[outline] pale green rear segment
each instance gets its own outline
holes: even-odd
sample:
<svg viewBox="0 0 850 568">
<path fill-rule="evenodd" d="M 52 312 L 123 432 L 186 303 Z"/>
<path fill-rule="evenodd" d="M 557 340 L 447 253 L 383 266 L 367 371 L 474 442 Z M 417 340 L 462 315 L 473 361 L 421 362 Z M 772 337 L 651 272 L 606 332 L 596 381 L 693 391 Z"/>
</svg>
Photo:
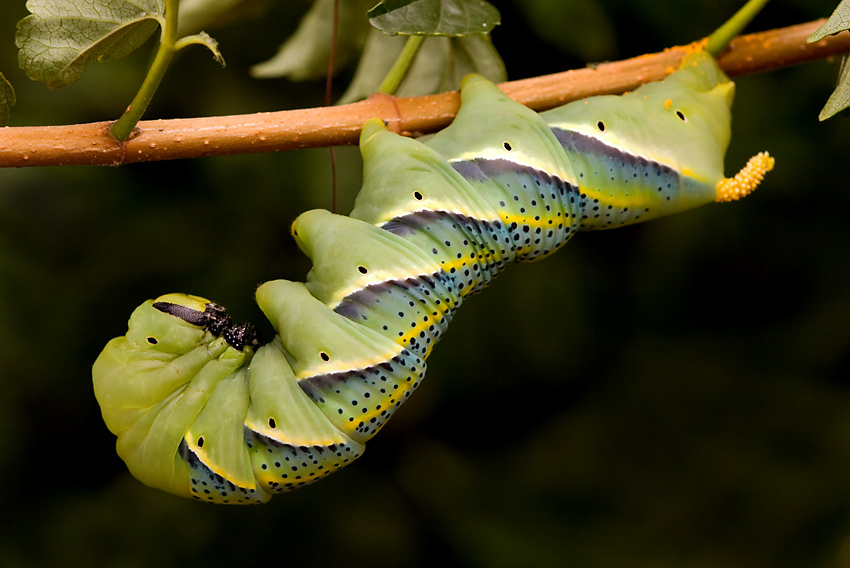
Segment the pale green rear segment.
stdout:
<svg viewBox="0 0 850 568">
<path fill-rule="evenodd" d="M 718 185 L 724 178 L 724 156 L 731 137 L 730 124 L 734 85 L 719 68 L 713 58 L 703 51 L 696 51 L 686 57 L 681 69 L 660 82 L 647 84 L 622 96 L 600 96 L 574 102 L 541 114 L 564 145 L 578 175 L 579 189 L 588 199 L 582 229 L 608 228 L 651 219 L 683 211 L 715 201 Z"/>
<path fill-rule="evenodd" d="M 539 115 L 552 127 L 580 132 L 626 152 L 670 167 L 694 178 L 715 185 L 724 177 L 724 156 L 731 138 L 731 107 L 734 97 L 734 85 L 718 67 L 715 60 L 704 51 L 696 51 L 685 58 L 681 69 L 661 81 L 644 85 L 632 92 L 621 95 L 599 96 L 573 102 Z M 570 155 L 570 161 L 577 156 Z"/>
</svg>

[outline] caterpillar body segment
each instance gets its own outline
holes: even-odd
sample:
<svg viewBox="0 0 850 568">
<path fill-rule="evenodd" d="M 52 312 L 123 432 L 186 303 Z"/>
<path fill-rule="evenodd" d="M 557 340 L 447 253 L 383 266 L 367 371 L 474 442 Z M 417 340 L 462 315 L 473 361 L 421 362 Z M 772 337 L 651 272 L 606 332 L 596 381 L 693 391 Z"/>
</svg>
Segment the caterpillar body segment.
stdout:
<svg viewBox="0 0 850 568">
<path fill-rule="evenodd" d="M 452 125 L 425 142 L 391 134 L 378 119 L 367 121 L 361 134 L 364 182 L 350 217 L 315 210 L 302 214 L 292 226 L 293 237 L 314 264 L 304 283 L 275 280 L 257 289 L 257 302 L 278 335 L 261 347 L 250 324 L 235 325 L 221 308 L 197 296 L 170 294 L 142 304 L 131 317 L 127 334 L 108 343 L 93 367 L 95 392 L 108 427 L 118 436 L 118 452 L 134 475 L 146 484 L 180 495 L 217 503 L 262 503 L 273 494 L 305 486 L 352 462 L 424 379 L 427 358 L 466 298 L 482 289 L 510 263 L 535 260 L 551 254 L 581 230 L 612 228 L 682 211 L 713 201 L 735 200 L 750 192 L 773 166 L 773 158 L 761 153 L 731 179 L 723 176 L 723 157 L 730 138 L 730 108 L 734 87 L 707 54 L 696 51 L 667 79 L 622 96 L 593 97 L 539 115 L 512 101 L 482 77 L 472 76 L 463 82 L 461 110 Z"/>
<path fill-rule="evenodd" d="M 444 263 L 394 233 L 352 218 L 334 215 L 324 211 L 311 211 L 299 217 L 293 225 L 293 231 L 299 239 L 305 239 L 312 244 L 303 248 L 315 264 L 308 275 L 306 289 L 350 325 L 355 324 L 383 336 L 394 345 L 403 347 L 425 359 L 450 322 L 453 314 L 462 302 L 461 286 L 444 268 Z M 351 368 L 363 368 L 364 364 L 352 364 Z"/>
<path fill-rule="evenodd" d="M 261 486 L 270 492 L 280 492 L 302 486 L 334 471 L 362 454 L 364 447 L 340 431 L 304 391 L 287 360 L 280 340 L 276 339 L 259 350 L 256 356 L 257 364 L 251 370 L 250 394 L 252 403 L 245 421 L 245 434 L 255 474 Z"/>
<path fill-rule="evenodd" d="M 505 95 L 491 82 L 478 75 L 470 75 L 464 79 L 461 93 L 462 105 L 453 123 L 426 143 L 453 165 L 457 162 L 480 160 L 502 160 L 529 168 L 535 171 L 544 171 L 569 183 L 575 184 L 576 176 L 573 166 L 552 132 L 550 126 L 541 115 L 515 102 Z M 497 191 L 506 191 L 507 187 L 493 188 Z"/>
<path fill-rule="evenodd" d="M 437 152 L 422 141 L 399 136 L 387 130 L 379 119 L 370 119 L 363 127 L 360 139 L 360 149 L 363 160 L 363 184 L 349 217 L 378 225 L 390 219 L 422 211 L 439 211 L 483 217 L 490 208 L 488 201 L 470 187 L 467 181 Z M 428 192 L 422 192 L 422 188 L 428 188 Z"/>
<path fill-rule="evenodd" d="M 334 306 L 347 296 L 370 285 L 378 284 L 395 279 L 402 270 L 414 275 L 433 274 L 441 269 L 438 260 L 428 255 L 420 248 L 389 232 L 355 219 L 321 210 L 313 210 L 300 215 L 293 224 L 293 232 L 300 247 L 315 264 L 308 274 L 306 286 L 312 295 L 329 306 Z"/>
<path fill-rule="evenodd" d="M 278 330 L 287 360 L 299 380 L 299 386 L 323 412 L 331 423 L 350 438 L 361 443 L 371 438 L 420 383 L 425 371 L 425 362 L 394 341 L 331 310 L 311 295 L 304 284 L 279 280 L 264 284 L 257 292 L 258 303 Z"/>
<path fill-rule="evenodd" d="M 542 113 L 578 170 L 580 191 L 587 196 L 588 203 L 581 229 L 603 229 L 647 220 L 697 207 L 715 200 L 718 185 L 724 177 L 723 159 L 731 137 L 731 106 L 734 94 L 734 86 L 705 51 L 697 51 L 686 57 L 682 68 L 661 82 L 650 83 L 622 96 L 600 96 L 579 101 Z"/>
</svg>

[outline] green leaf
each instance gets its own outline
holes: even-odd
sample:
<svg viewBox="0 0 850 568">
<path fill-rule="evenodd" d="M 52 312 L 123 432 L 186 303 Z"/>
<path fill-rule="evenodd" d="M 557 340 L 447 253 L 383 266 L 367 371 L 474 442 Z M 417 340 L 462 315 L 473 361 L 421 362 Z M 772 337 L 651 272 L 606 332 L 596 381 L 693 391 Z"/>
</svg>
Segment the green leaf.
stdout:
<svg viewBox="0 0 850 568">
<path fill-rule="evenodd" d="M 369 10 L 367 15 L 370 19 L 404 7 L 419 0 L 379 0 L 378 4 Z"/>
<path fill-rule="evenodd" d="M 828 35 L 833 35 L 845 30 L 850 29 L 850 0 L 842 0 L 825 24 L 808 37 L 807 42 L 815 42 L 820 40 Z"/>
<path fill-rule="evenodd" d="M 488 36 L 476 35 L 462 38 L 429 37 L 424 41 L 409 71 L 396 92 L 396 96 L 412 96 L 436 93 L 458 89 L 463 78 L 470 73 L 478 73 L 495 82 L 506 81 L 505 66 Z M 388 36 L 376 30 L 372 30 L 351 85 L 339 102 L 347 103 L 362 99 L 376 91 L 404 46 L 406 38 L 398 36 Z"/>
<path fill-rule="evenodd" d="M 839 73 L 838 85 L 819 114 L 819 120 L 824 121 L 850 106 L 850 66 L 845 58 L 842 63 Z M 833 35 L 850 28 L 850 0 L 842 0 L 825 24 L 807 38 L 808 43 L 819 41 L 828 35 Z"/>
<path fill-rule="evenodd" d="M 12 86 L 2 73 L 0 73 L 0 126 L 5 126 L 9 120 L 11 107 L 15 105 L 16 101 L 15 93 Z"/>
<path fill-rule="evenodd" d="M 333 0 L 317 0 L 301 21 L 297 30 L 280 48 L 278 52 L 272 59 L 254 66 L 251 70 L 252 75 L 259 78 L 287 77 L 294 81 L 312 80 L 326 76 L 327 72 L 333 29 Z M 369 28 L 365 15 L 366 10 L 373 5 L 375 0 L 339 0 L 339 21 L 335 62 L 335 70 L 340 69 L 360 51 L 365 41 Z"/>
<path fill-rule="evenodd" d="M 845 109 L 850 107 L 850 66 L 845 56 L 842 62 L 839 74 L 838 85 L 819 114 L 819 120 L 824 121 Z"/>
<path fill-rule="evenodd" d="M 19 48 L 18 63 L 31 79 L 45 82 L 49 88 L 63 87 L 79 78 L 87 65 L 93 61 L 107 61 L 124 57 L 144 43 L 164 21 L 164 0 L 92 0 L 82 1 L 60 0 L 29 0 L 26 5 L 31 14 L 19 22 L 17 27 L 16 44 Z"/>
<path fill-rule="evenodd" d="M 442 36 L 456 37 L 490 33 L 494 27 L 500 24 L 500 14 L 494 6 L 482 0 L 384 0 L 367 13 L 373 26 L 387 34 Z"/>
</svg>

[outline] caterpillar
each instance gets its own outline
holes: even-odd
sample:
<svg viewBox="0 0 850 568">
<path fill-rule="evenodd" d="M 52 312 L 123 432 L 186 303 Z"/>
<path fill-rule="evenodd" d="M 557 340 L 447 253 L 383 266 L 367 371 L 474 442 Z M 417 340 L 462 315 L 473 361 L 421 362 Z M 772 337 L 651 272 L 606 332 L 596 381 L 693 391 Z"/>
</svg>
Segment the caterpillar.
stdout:
<svg viewBox="0 0 850 568">
<path fill-rule="evenodd" d="M 110 340 L 93 365 L 94 390 L 107 426 L 117 437 L 117 451 L 134 476 L 146 484 L 182 496 L 215 503 L 263 503 L 273 495 L 307 485 L 351 463 L 423 381 L 427 359 L 461 305 L 511 263 L 534 261 L 554 253 L 579 231 L 614 228 L 683 211 L 711 202 L 737 200 L 753 190 L 775 163 L 766 153 L 756 155 L 732 178 L 723 177 L 724 155 L 729 142 L 733 85 L 706 51 L 695 49 L 669 77 L 620 96 L 596 96 L 538 114 L 513 101 L 486 79 L 473 75 L 463 80 L 461 109 L 451 125 L 425 142 L 395 135 L 377 118 L 365 123 L 359 143 L 364 163 L 363 185 L 349 217 L 315 209 L 298 216 L 292 227 L 293 238 L 314 264 L 304 283 L 276 280 L 260 285 L 255 299 L 278 333 L 272 341 L 261 345 L 251 324 L 235 324 L 221 307 L 199 296 L 168 294 L 142 304 L 131 314 L 126 335 Z"/>
</svg>

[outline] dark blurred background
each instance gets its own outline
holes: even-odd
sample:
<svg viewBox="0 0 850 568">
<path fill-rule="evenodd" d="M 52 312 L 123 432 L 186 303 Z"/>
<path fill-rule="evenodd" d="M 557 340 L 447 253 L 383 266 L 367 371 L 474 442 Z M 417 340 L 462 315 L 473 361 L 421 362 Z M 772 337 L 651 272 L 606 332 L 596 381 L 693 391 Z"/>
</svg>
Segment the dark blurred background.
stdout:
<svg viewBox="0 0 850 568">
<path fill-rule="evenodd" d="M 330 206 L 330 169 L 327 149 L 123 166 L 0 170 L 0 478 L 5 496 L 0 505 L 0 566 L 428 566 L 443 562 L 466 566 L 695 567 L 845 567 L 850 565 L 850 198 L 845 178 L 850 125 L 846 115 L 818 124 L 817 114 L 835 84 L 838 62 L 818 62 L 739 79 L 727 173 L 736 172 L 755 151 L 770 150 L 778 165 L 757 193 L 740 203 L 713 206 L 650 224 L 578 237 L 553 258 L 509 270 L 486 293 L 469 301 L 430 361 L 427 380 L 357 463 L 319 483 L 255 508 L 206 506 L 146 488 L 126 472 L 92 394 L 90 367 L 105 342 L 124 332 L 129 314 L 141 301 L 173 290 L 199 294 L 224 304 L 237 319 L 262 320 L 251 294 L 258 284 L 277 277 L 302 280 L 310 266 L 289 238 L 289 224 L 304 209 Z M 528 2 L 496 1 L 505 23 L 492 35 L 513 79 L 661 50 L 708 34 L 743 2 L 575 0 L 567 19 L 563 0 Z M 265 17 L 213 32 L 229 64 L 224 71 L 199 47 L 178 58 L 146 116 L 156 118 L 231 114 L 321 105 L 324 85 L 253 80 L 246 70 L 271 56 L 309 4 L 276 2 Z M 15 63 L 14 23 L 26 14 L 22 0 L 0 6 L 0 69 L 18 90 L 11 125 L 65 124 L 116 118 L 137 90 L 152 44 L 121 62 L 94 65 L 72 86 L 55 92 L 26 79 Z M 827 17 L 837 0 L 775 0 L 752 26 L 762 30 Z M 360 164 L 356 148 L 339 149 L 341 210 L 347 211 L 357 190 Z"/>
</svg>

